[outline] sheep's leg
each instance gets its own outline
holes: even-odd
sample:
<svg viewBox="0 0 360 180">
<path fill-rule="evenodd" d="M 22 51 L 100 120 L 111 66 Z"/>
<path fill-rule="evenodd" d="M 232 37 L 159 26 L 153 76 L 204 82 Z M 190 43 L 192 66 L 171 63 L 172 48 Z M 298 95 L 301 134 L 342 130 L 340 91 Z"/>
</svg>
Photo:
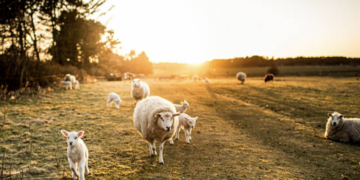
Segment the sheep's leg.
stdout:
<svg viewBox="0 0 360 180">
<path fill-rule="evenodd" d="M 176 140 L 180 139 L 179 138 L 180 126 L 179 124 L 176 130 Z"/>
<path fill-rule="evenodd" d="M 190 142 L 190 130 L 185 130 L 186 139 L 186 143 L 189 144 Z"/>
<path fill-rule="evenodd" d="M 157 155 L 155 143 L 155 140 L 150 141 L 148 142 L 149 146 L 150 154 L 151 158 L 153 156 L 156 156 Z"/>
<path fill-rule="evenodd" d="M 86 162 L 84 159 L 86 158 L 83 158 L 79 163 L 79 171 L 80 177 L 79 175 L 79 180 L 85 180 L 84 173 Z"/>
<path fill-rule="evenodd" d="M 76 163 L 75 163 L 69 158 L 68 158 L 70 166 L 70 168 L 72 171 L 72 178 L 75 179 L 77 177 L 79 177 L 79 175 L 77 171 Z"/>
<path fill-rule="evenodd" d="M 192 128 L 190 128 L 189 133 L 189 140 L 191 140 L 191 136 Z"/>
<path fill-rule="evenodd" d="M 88 159 L 86 160 L 85 169 L 85 174 L 89 174 L 90 172 L 89 173 L 88 163 Z"/>
<path fill-rule="evenodd" d="M 159 146 L 159 162 L 160 164 L 164 164 L 163 158 L 163 154 L 164 142 L 166 141 L 162 142 L 161 142 Z"/>
</svg>

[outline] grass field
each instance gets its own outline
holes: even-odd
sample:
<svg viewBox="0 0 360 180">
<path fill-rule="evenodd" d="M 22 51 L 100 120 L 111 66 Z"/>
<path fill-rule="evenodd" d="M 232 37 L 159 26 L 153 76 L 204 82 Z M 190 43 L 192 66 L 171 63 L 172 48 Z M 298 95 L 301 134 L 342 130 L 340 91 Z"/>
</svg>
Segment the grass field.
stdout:
<svg viewBox="0 0 360 180">
<path fill-rule="evenodd" d="M 328 113 L 337 111 L 348 117 L 359 117 L 360 81 L 355 78 L 305 77 L 279 77 L 272 83 L 264 84 L 261 78 L 249 78 L 244 86 L 234 79 L 212 79 L 209 85 L 199 82 L 185 81 L 179 82 L 174 80 L 162 81 L 145 80 L 150 86 L 151 94 L 163 97 L 175 103 L 185 99 L 191 104 L 187 112 L 190 116 L 199 116 L 190 145 L 186 144 L 183 130 L 180 134 L 180 140 L 175 141 L 175 145 L 171 145 L 167 142 L 164 147 L 164 165 L 158 164 L 158 157 L 150 157 L 147 143 L 133 126 L 132 119 L 135 101 L 130 97 L 130 82 L 102 82 L 95 84 L 82 84 L 80 90 L 65 91 L 64 89 L 48 94 L 43 94 L 33 97 L 25 97 L 8 102 L 2 102 L 0 113 L 0 135 L 1 139 L 0 158 L 4 179 L 71 179 L 71 174 L 66 155 L 66 138 L 61 135 L 60 130 L 76 131 L 85 130 L 84 140 L 88 147 L 90 155 L 89 160 L 90 175 L 86 175 L 86 179 L 360 179 L 360 148 L 358 144 L 348 144 L 326 140 L 323 136 Z M 115 108 L 106 108 L 106 100 L 108 92 L 117 92 L 123 100 L 119 110 Z"/>
</svg>

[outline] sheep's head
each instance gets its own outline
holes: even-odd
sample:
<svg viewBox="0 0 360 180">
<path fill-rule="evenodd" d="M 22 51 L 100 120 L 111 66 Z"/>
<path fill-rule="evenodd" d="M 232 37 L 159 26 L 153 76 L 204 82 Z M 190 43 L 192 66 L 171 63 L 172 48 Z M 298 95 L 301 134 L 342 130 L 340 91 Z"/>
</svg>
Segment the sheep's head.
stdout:
<svg viewBox="0 0 360 180">
<path fill-rule="evenodd" d="M 185 99 L 184 102 L 181 102 L 182 106 L 186 108 L 190 108 L 189 104 Z"/>
<path fill-rule="evenodd" d="M 114 103 L 117 109 L 118 107 L 119 109 L 119 104 L 123 101 L 120 99 L 116 99 L 115 98 Z"/>
<path fill-rule="evenodd" d="M 140 79 L 133 79 L 133 86 L 135 87 L 139 87 L 140 85 Z"/>
<path fill-rule="evenodd" d="M 173 119 L 175 116 L 179 116 L 181 114 L 179 113 L 163 112 L 159 113 L 158 112 L 155 116 L 155 117 L 157 120 L 157 124 L 166 131 L 170 131 L 173 123 Z"/>
<path fill-rule="evenodd" d="M 331 117 L 328 119 L 332 121 L 329 123 L 333 126 L 337 126 L 342 123 L 343 119 L 343 115 L 342 115 L 339 113 L 335 112 L 331 114 L 327 114 Z"/>
<path fill-rule="evenodd" d="M 194 128 L 196 123 L 196 119 L 197 121 L 198 117 L 193 118 L 189 117 L 185 117 L 185 119 L 188 125 L 192 128 Z"/>
<path fill-rule="evenodd" d="M 64 136 L 68 138 L 67 141 L 69 146 L 76 146 L 78 142 L 79 139 L 84 135 L 84 131 L 74 132 L 69 132 L 65 130 L 61 130 L 61 132 Z"/>
</svg>

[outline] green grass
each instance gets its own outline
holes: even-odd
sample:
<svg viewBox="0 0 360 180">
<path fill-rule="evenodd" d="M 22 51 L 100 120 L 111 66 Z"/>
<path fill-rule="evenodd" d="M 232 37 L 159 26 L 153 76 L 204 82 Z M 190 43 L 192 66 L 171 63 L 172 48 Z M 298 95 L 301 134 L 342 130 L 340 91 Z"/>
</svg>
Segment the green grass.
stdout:
<svg viewBox="0 0 360 180">
<path fill-rule="evenodd" d="M 26 97 L 6 103 L 4 111 L 4 102 L 0 108 L 0 162 L 5 152 L 4 169 L 5 179 L 71 179 L 71 174 L 66 155 L 66 138 L 61 135 L 60 129 L 71 131 L 85 130 L 84 140 L 90 152 L 89 165 L 91 174 L 86 176 L 87 179 L 341 179 L 345 178 L 356 179 L 360 178 L 360 153 L 358 144 L 341 143 L 327 140 L 323 137 L 328 112 L 338 111 L 348 117 L 358 117 L 358 103 L 360 99 L 360 82 L 355 78 L 303 77 L 279 77 L 272 83 L 264 84 L 261 78 L 249 78 L 243 86 L 233 78 L 214 79 L 207 85 L 199 82 L 170 80 L 162 81 L 145 80 L 151 88 L 151 94 L 163 97 L 175 103 L 185 99 L 191 104 L 187 112 L 191 116 L 199 116 L 190 145 L 186 144 L 183 130 L 180 134 L 180 140 L 175 141 L 175 145 L 165 144 L 164 151 L 164 165 L 158 164 L 158 157 L 150 157 L 147 143 L 133 126 L 132 119 L 135 101 L 130 97 L 130 82 L 101 82 L 97 84 L 83 84 L 80 90 L 66 91 L 62 89 L 50 94 L 42 94 L 34 98 Z M 111 92 L 118 93 L 123 101 L 120 105 L 120 109 L 106 107 L 107 94 Z"/>
</svg>

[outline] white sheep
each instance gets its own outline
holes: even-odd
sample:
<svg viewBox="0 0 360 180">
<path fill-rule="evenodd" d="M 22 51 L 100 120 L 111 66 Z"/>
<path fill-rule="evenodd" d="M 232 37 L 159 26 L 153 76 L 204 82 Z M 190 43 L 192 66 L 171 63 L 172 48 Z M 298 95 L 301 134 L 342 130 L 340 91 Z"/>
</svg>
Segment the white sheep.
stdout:
<svg viewBox="0 0 360 180">
<path fill-rule="evenodd" d="M 119 98 L 121 97 L 115 93 L 111 92 L 113 93 L 109 93 L 107 103 L 107 107 L 111 107 L 111 104 L 113 101 L 117 109 L 119 109 L 119 104 L 123 101 Z"/>
<path fill-rule="evenodd" d="M 327 114 L 330 116 L 328 119 L 326 126 L 326 130 L 324 135 L 327 139 L 344 142 L 360 142 L 360 119 L 358 118 L 344 118 L 344 116 L 339 113 L 335 112 L 331 114 Z"/>
<path fill-rule="evenodd" d="M 164 163 L 163 156 L 163 150 L 164 144 L 169 138 L 171 143 L 173 143 L 172 138 L 175 134 L 175 131 L 178 125 L 178 118 L 177 116 L 181 113 L 177 113 L 174 105 L 170 102 L 162 98 L 157 96 L 152 96 L 154 97 L 149 97 L 139 102 L 135 108 L 133 118 L 134 116 L 134 125 L 141 134 L 144 139 L 148 141 L 150 153 L 150 157 L 151 156 L 157 155 L 155 144 L 155 141 L 159 142 L 159 163 L 162 164 Z"/>
<path fill-rule="evenodd" d="M 144 82 L 139 79 L 133 79 L 131 93 L 132 97 L 134 98 L 136 102 L 145 98 L 149 96 L 150 94 L 150 90 L 148 85 Z"/>
<path fill-rule="evenodd" d="M 80 84 L 77 79 L 74 84 L 75 84 L 75 89 L 80 89 Z"/>
<path fill-rule="evenodd" d="M 68 146 L 67 150 L 67 154 L 70 166 L 70 168 L 72 171 L 72 178 L 78 177 L 81 180 L 85 180 L 84 174 L 89 174 L 88 161 L 88 157 L 89 155 L 88 150 L 85 144 L 81 138 L 84 134 L 84 131 L 74 132 L 69 132 L 65 130 L 61 130 L 61 133 L 66 137 L 67 137 Z"/>
<path fill-rule="evenodd" d="M 188 107 L 189 108 L 190 108 L 189 104 L 185 99 L 182 103 L 181 101 L 181 105 L 175 104 L 174 105 L 176 109 L 176 112 L 184 113 Z"/>
<path fill-rule="evenodd" d="M 205 81 L 205 83 L 208 84 L 209 82 L 209 80 L 206 76 Z"/>
<path fill-rule="evenodd" d="M 65 85 L 66 90 L 69 89 L 71 90 L 72 89 L 72 85 L 71 81 L 61 81 L 62 84 Z"/>
<path fill-rule="evenodd" d="M 194 75 L 192 78 L 194 82 L 198 80 L 199 80 L 199 76 L 198 75 Z"/>
<path fill-rule="evenodd" d="M 243 85 L 246 79 L 246 74 L 242 72 L 240 72 L 236 74 L 236 78 L 240 81 L 242 82 Z"/>
<path fill-rule="evenodd" d="M 197 117 L 191 118 L 190 116 L 184 113 L 179 116 L 179 124 L 177 129 L 176 130 L 176 139 L 180 138 L 179 137 L 180 128 L 184 129 L 186 138 L 186 143 L 189 144 L 191 139 L 191 132 L 194 127 L 195 127 L 196 121 L 199 118 Z"/>
</svg>

